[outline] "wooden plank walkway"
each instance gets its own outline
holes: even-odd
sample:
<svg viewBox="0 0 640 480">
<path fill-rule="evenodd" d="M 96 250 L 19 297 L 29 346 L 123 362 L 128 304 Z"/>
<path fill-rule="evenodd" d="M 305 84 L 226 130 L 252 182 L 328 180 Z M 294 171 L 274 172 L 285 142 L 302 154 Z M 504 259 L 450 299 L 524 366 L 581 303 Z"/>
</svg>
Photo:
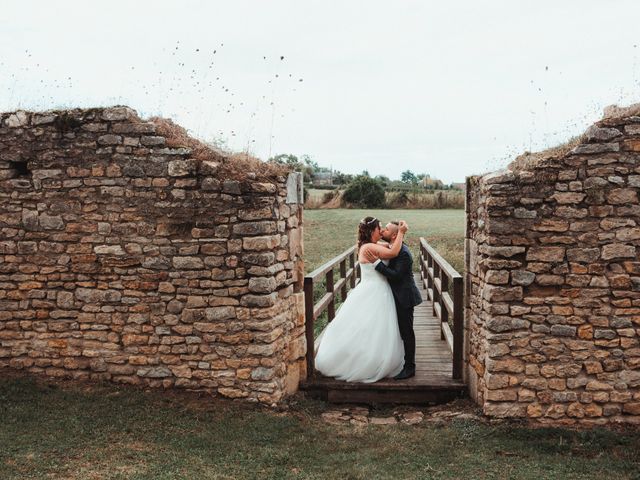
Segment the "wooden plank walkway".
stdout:
<svg viewBox="0 0 640 480">
<path fill-rule="evenodd" d="M 446 341 L 441 339 L 440 321 L 434 316 L 432 304 L 428 299 L 419 274 L 415 275 L 416 284 L 421 291 L 423 302 L 414 309 L 414 329 L 416 337 L 416 377 L 404 380 L 383 379 L 371 384 L 345 382 L 319 375 L 302 382 L 301 388 L 314 396 L 330 402 L 343 403 L 441 403 L 466 395 L 466 386 L 461 381 L 452 379 L 452 354 Z"/>
</svg>

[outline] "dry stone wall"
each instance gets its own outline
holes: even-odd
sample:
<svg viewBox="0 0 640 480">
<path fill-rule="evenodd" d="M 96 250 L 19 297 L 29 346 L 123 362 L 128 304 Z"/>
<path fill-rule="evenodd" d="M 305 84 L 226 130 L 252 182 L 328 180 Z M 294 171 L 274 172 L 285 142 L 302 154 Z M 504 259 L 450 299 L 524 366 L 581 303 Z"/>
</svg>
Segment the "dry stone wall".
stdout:
<svg viewBox="0 0 640 480">
<path fill-rule="evenodd" d="M 19 111 L 0 115 L 0 364 L 55 376 L 98 379 L 157 387 L 180 387 L 271 404 L 296 390 L 300 376 L 305 376 L 302 277 L 301 199 L 297 177 L 250 170 L 231 176 L 228 157 L 212 151 L 206 159 L 195 159 L 192 150 L 159 133 L 157 123 L 142 120 L 128 107 L 36 113 Z"/>
<path fill-rule="evenodd" d="M 588 130 L 572 151 L 556 151 L 533 162 L 517 164 L 506 170 L 468 179 L 466 260 L 467 304 L 467 358 L 470 392 L 487 415 L 498 417 L 527 417 L 547 424 L 575 424 L 640 423 L 640 205 L 637 192 L 640 185 L 640 107 L 616 110 Z"/>
</svg>

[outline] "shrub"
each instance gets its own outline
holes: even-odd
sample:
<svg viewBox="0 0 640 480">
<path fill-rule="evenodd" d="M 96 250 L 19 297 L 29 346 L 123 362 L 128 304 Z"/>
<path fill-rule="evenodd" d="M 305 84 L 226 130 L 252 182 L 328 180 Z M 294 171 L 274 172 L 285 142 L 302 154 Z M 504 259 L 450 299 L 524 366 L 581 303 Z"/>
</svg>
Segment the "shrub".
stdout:
<svg viewBox="0 0 640 480">
<path fill-rule="evenodd" d="M 334 189 L 334 190 L 324 193 L 322 197 L 322 203 L 328 203 L 339 195 L 339 191 L 338 189 Z"/>
<path fill-rule="evenodd" d="M 378 180 L 365 176 L 357 176 L 352 182 L 348 184 L 344 194 L 344 200 L 349 203 L 361 208 L 379 208 L 384 207 L 385 201 L 385 195 L 384 188 Z"/>
<path fill-rule="evenodd" d="M 387 204 L 388 208 L 406 208 L 410 203 L 409 197 L 406 192 L 401 191 L 399 192 L 387 192 Z"/>
</svg>

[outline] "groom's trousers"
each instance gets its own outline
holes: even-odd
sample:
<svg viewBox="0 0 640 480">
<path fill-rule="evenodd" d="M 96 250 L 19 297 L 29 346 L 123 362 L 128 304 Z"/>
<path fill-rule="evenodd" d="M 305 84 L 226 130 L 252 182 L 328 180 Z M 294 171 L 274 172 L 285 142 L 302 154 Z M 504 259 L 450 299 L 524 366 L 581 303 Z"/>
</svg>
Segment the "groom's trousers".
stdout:
<svg viewBox="0 0 640 480">
<path fill-rule="evenodd" d="M 405 353 L 404 362 L 404 369 L 415 369 L 415 335 L 413 327 L 414 315 L 414 307 L 412 306 L 408 308 L 400 304 L 395 300 L 399 329 L 404 346 Z"/>
</svg>

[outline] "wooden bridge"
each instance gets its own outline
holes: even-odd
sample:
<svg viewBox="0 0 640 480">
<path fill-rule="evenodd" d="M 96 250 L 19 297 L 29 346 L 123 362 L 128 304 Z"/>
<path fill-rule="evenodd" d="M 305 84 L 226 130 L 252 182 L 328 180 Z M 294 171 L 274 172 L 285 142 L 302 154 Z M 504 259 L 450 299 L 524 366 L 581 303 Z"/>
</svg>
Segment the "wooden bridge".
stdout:
<svg viewBox="0 0 640 480">
<path fill-rule="evenodd" d="M 336 299 L 345 300 L 348 294 L 349 287 L 353 288 L 359 281 L 359 269 L 356 259 L 356 248 L 352 247 L 307 275 L 304 280 L 305 297 L 308 377 L 300 387 L 309 394 L 330 402 L 343 403 L 441 403 L 466 395 L 466 385 L 462 382 L 463 362 L 463 278 L 421 237 L 420 242 L 420 273 L 415 274 L 416 283 L 421 291 L 423 303 L 416 307 L 414 313 L 414 328 L 416 339 L 416 377 L 404 380 L 383 379 L 374 383 L 350 383 L 321 376 L 314 368 L 315 321 L 326 311 L 328 322 L 335 317 Z M 314 293 L 318 294 L 322 293 L 318 301 L 314 301 Z"/>
</svg>

